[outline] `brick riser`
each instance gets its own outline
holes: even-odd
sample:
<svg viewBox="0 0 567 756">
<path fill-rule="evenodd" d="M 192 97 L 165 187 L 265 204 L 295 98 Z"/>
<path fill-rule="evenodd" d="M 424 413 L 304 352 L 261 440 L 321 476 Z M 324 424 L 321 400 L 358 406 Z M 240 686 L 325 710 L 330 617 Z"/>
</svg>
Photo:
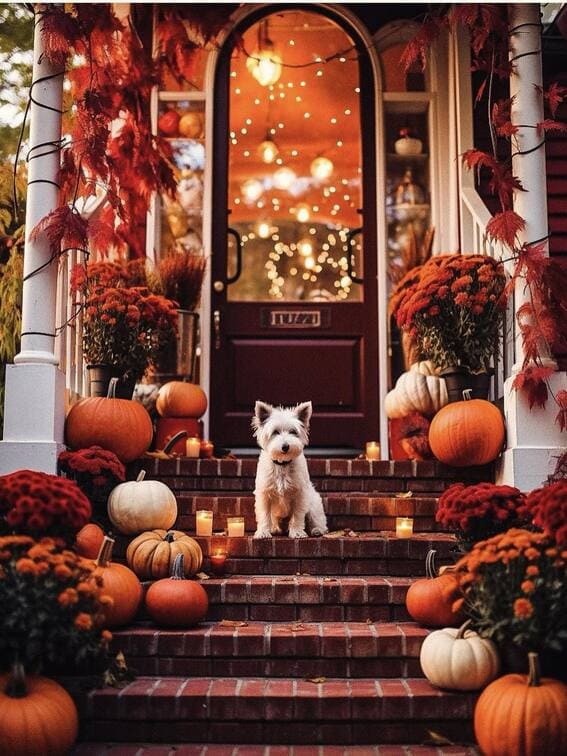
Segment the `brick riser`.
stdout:
<svg viewBox="0 0 567 756">
<path fill-rule="evenodd" d="M 435 747 L 418 745 L 414 748 L 407 746 L 351 746 L 347 748 L 335 746 L 320 746 L 315 754 L 312 746 L 289 746 L 239 745 L 235 746 L 202 744 L 182 745 L 168 745 L 128 744 L 128 750 L 118 750 L 112 746 L 99 743 L 84 743 L 76 746 L 72 752 L 73 756 L 118 756 L 118 752 L 123 756 L 478 756 L 478 752 L 474 747 L 452 746 Z"/>
<path fill-rule="evenodd" d="M 169 742 L 253 743 L 270 744 L 335 744 L 420 743 L 428 739 L 430 730 L 458 742 L 472 737 L 470 720 L 476 694 L 441 693 L 423 679 L 396 680 L 392 679 L 328 680 L 321 684 L 289 679 L 155 678 L 140 678 L 121 690 L 109 689 L 91 691 L 81 702 L 84 738 L 94 740 Z"/>
</svg>

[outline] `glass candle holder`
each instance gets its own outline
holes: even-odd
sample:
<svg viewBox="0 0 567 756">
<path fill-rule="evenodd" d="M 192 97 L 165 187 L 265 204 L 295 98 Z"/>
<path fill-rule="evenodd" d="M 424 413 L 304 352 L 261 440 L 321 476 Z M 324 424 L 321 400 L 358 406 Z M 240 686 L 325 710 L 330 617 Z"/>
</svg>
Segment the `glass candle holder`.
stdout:
<svg viewBox="0 0 567 756">
<path fill-rule="evenodd" d="M 227 531 L 229 537 L 243 537 L 245 533 L 245 526 L 244 517 L 227 517 Z"/>
<path fill-rule="evenodd" d="M 201 536 L 212 536 L 213 522 L 213 510 L 198 510 L 196 513 L 196 535 Z"/>
<path fill-rule="evenodd" d="M 186 456 L 190 458 L 199 458 L 200 455 L 201 443 L 199 438 L 187 438 L 186 443 Z"/>
<path fill-rule="evenodd" d="M 381 452 L 380 443 L 375 441 L 368 441 L 366 444 L 366 459 L 372 461 L 379 461 L 381 457 Z"/>
<path fill-rule="evenodd" d="M 408 517 L 396 517 L 396 536 L 399 538 L 410 538 L 413 534 L 413 519 Z"/>
<path fill-rule="evenodd" d="M 223 574 L 225 570 L 226 564 L 226 560 L 228 556 L 227 551 L 223 549 L 215 549 L 211 554 L 209 558 L 211 569 L 214 574 Z"/>
<path fill-rule="evenodd" d="M 204 440 L 200 442 L 200 454 L 201 458 L 209 459 L 213 458 L 214 450 L 214 443 L 208 440 Z"/>
</svg>

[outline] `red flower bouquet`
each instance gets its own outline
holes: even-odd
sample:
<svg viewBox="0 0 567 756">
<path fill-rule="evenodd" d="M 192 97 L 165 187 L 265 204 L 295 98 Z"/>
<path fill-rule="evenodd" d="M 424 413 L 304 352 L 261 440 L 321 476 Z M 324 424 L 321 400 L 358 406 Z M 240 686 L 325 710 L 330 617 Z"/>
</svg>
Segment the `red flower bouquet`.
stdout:
<svg viewBox="0 0 567 756">
<path fill-rule="evenodd" d="M 70 544 L 74 539 L 74 535 L 89 521 L 91 514 L 91 504 L 75 482 L 56 476 L 28 470 L 21 470 L 16 472 L 0 477 L 0 527 L 6 532 L 12 532 L 39 537 L 44 536 L 60 537 Z"/>
<path fill-rule="evenodd" d="M 109 494 L 114 487 L 125 480 L 125 468 L 123 464 L 113 452 L 106 450 L 99 446 L 93 446 L 88 448 L 75 451 L 66 451 L 61 453 L 58 458 L 59 472 L 64 473 L 66 477 L 75 481 L 81 490 L 89 499 L 93 505 L 101 501 L 105 505 Z"/>
<path fill-rule="evenodd" d="M 458 539 L 464 547 L 513 527 L 529 523 L 530 518 L 526 510 L 526 502 L 524 494 L 516 488 L 504 485 L 495 485 L 491 483 L 483 483 L 467 486 L 462 483 L 457 483 L 446 490 L 439 499 L 435 520 L 457 534 Z"/>
<path fill-rule="evenodd" d="M 474 372 L 486 371 L 492 358 L 498 347 L 498 336 L 503 319 L 506 302 L 505 290 L 506 280 L 502 264 L 487 256 L 454 254 L 437 256 L 425 263 L 413 278 L 409 278 L 405 283 L 400 296 L 395 298 L 396 317 L 398 326 L 417 338 L 422 354 L 440 368 L 463 366 Z"/>
<path fill-rule="evenodd" d="M 101 621 L 104 607 L 112 598 L 101 594 L 102 578 L 93 575 L 96 568 L 94 561 L 81 558 L 70 550 L 59 550 L 52 539 L 46 538 L 36 541 L 28 536 L 0 536 L 0 605 L 5 609 L 0 615 L 0 668 L 4 669 L 16 660 L 23 664 L 29 672 L 38 672 L 44 668 L 68 672 L 84 663 L 105 660 L 111 633 L 104 629 Z"/>
<path fill-rule="evenodd" d="M 561 480 L 533 491 L 527 498 L 527 509 L 533 517 L 533 522 L 547 534 L 562 548 L 567 548 L 567 480 Z"/>
</svg>

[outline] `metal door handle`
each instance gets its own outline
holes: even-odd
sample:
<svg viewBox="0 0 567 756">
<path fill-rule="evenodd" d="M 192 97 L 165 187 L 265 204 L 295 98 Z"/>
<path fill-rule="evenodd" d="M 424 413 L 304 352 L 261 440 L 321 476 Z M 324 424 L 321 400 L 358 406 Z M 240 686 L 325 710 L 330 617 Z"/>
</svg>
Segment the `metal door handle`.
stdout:
<svg viewBox="0 0 567 756">
<path fill-rule="evenodd" d="M 347 268 L 347 274 L 352 281 L 359 284 L 363 283 L 363 278 L 354 275 L 352 265 L 352 257 L 353 253 L 354 237 L 361 233 L 363 230 L 362 226 L 350 230 L 347 235 L 345 244 L 346 248 Z"/>
<path fill-rule="evenodd" d="M 227 229 L 227 234 L 234 237 L 236 244 L 236 270 L 233 276 L 227 276 L 226 281 L 227 285 L 234 283 L 239 279 L 242 272 L 242 240 L 239 232 L 235 229 L 229 226 Z"/>
<path fill-rule="evenodd" d="M 221 347 L 221 310 L 215 310 L 213 314 L 214 329 L 215 339 L 215 350 L 219 350 Z"/>
</svg>

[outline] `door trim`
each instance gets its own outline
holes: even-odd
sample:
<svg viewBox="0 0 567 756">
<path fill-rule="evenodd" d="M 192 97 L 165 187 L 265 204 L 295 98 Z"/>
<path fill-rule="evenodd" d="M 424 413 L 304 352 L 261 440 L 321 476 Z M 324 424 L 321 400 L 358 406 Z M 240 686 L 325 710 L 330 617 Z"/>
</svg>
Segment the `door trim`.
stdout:
<svg viewBox="0 0 567 756">
<path fill-rule="evenodd" d="M 375 132 L 376 230 L 377 254 L 377 294 L 379 413 L 381 455 L 383 459 L 389 459 L 388 438 L 388 422 L 383 409 L 385 396 L 388 389 L 387 269 L 387 238 L 385 182 L 385 155 L 383 125 L 382 77 L 379 59 L 371 36 L 360 20 L 344 6 L 321 3 L 308 8 L 314 12 L 322 9 L 344 22 L 346 31 L 350 28 L 363 40 L 367 49 L 374 79 Z M 213 171 L 212 148 L 213 143 L 215 110 L 214 86 L 218 61 L 220 53 L 215 50 L 209 54 L 205 75 L 206 111 L 206 143 L 208 152 L 205 169 L 205 183 L 203 217 L 203 239 L 204 253 L 208 260 L 201 299 L 202 317 L 201 350 L 201 385 L 210 397 L 211 342 L 211 278 L 213 203 Z M 281 9 L 281 5 L 266 3 L 240 7 L 234 15 L 232 23 L 225 28 L 219 39 L 219 47 L 222 47 L 236 27 L 251 16 L 255 16 L 264 9 L 269 11 Z M 209 411 L 204 415 L 205 435 L 209 435 Z"/>
</svg>

